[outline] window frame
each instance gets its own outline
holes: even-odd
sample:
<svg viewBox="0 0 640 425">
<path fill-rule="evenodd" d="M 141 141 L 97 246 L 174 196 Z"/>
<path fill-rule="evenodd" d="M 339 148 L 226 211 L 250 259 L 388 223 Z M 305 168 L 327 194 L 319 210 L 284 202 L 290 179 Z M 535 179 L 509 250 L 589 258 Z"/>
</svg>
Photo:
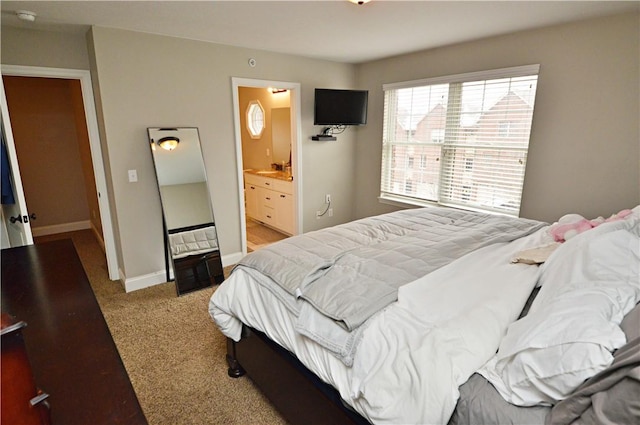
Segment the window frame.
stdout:
<svg viewBox="0 0 640 425">
<path fill-rule="evenodd" d="M 460 88 L 465 83 L 511 78 L 516 79 L 520 77 L 535 76 L 536 93 L 532 99 L 532 115 L 535 101 L 540 64 L 490 70 L 387 84 L 383 84 L 384 96 L 384 117 L 382 141 L 381 176 L 379 202 L 401 206 L 440 206 L 514 216 L 519 216 L 522 199 L 522 190 L 524 186 L 525 173 L 523 168 L 520 184 L 519 202 L 514 210 L 502 210 L 481 205 L 462 205 L 441 200 L 444 196 L 440 193 L 445 186 L 449 191 L 454 190 L 442 182 L 445 157 L 448 150 L 456 148 L 456 143 L 452 143 L 446 138 L 442 141 L 433 141 L 433 133 L 430 142 L 406 142 L 407 146 L 422 146 L 435 145 L 440 147 L 437 169 L 432 171 L 439 173 L 434 192 L 438 194 L 435 200 L 390 192 L 389 187 L 393 164 L 399 158 L 394 158 L 393 146 L 399 146 L 403 144 L 391 136 L 398 122 L 390 126 L 394 129 L 387 128 L 389 116 L 397 117 L 397 111 L 391 110 L 395 105 L 387 104 L 395 102 L 389 99 L 388 95 L 396 90 L 406 88 L 415 88 L 443 84 L 452 85 L 459 84 Z M 522 149 L 514 149 L 522 152 L 525 162 L 531 139 L 531 132 L 528 133 L 526 146 Z M 499 131 L 496 139 L 508 137 L 513 130 L 512 123 L 509 123 L 506 137 Z M 512 148 L 494 147 L 495 152 L 504 153 Z M 404 173 L 411 174 L 410 170 L 405 166 Z M 461 171 L 469 171 L 466 166 L 462 165 Z M 468 159 L 464 158 L 461 163 L 468 164 Z M 468 149 L 474 149 L 474 145 L 468 145 Z M 415 152 L 411 155 L 426 155 Z M 487 149 L 481 145 L 479 150 Z M 411 184 L 415 184 L 413 176 Z M 472 158 L 471 163 L 477 162 Z M 465 191 L 465 200 L 468 195 Z M 533 122 L 531 117 L 531 127 Z M 452 172 L 449 167 L 448 172 Z"/>
<path fill-rule="evenodd" d="M 249 134 L 252 139 L 260 139 L 263 133 L 266 126 L 266 122 L 265 111 L 261 104 L 259 100 L 251 100 L 248 104 L 246 112 L 246 127 Z M 258 121 L 257 117 L 258 113 L 260 115 L 260 119 Z"/>
</svg>

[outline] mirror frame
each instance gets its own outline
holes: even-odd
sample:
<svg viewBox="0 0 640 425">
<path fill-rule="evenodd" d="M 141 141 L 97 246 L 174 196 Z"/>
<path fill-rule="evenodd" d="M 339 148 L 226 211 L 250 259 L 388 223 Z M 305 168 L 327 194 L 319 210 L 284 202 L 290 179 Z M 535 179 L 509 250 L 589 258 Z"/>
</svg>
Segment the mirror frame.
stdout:
<svg viewBox="0 0 640 425">
<path fill-rule="evenodd" d="M 224 279 L 215 220 L 198 128 L 194 127 L 148 127 L 147 133 L 162 210 L 164 241 L 165 267 L 168 281 L 172 281 L 170 269 L 172 270 L 178 296 L 221 283 Z M 175 139 L 171 149 L 162 149 L 159 144 L 163 139 Z M 181 161 L 168 166 L 171 157 Z M 191 202 L 191 207 L 185 209 L 184 202 Z M 196 167 L 199 162 L 201 167 Z"/>
</svg>

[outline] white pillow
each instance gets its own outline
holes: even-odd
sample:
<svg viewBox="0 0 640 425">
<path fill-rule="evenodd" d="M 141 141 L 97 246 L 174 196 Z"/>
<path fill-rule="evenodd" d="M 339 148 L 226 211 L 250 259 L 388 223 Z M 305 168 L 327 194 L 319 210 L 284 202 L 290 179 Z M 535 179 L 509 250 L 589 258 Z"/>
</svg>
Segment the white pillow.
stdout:
<svg viewBox="0 0 640 425">
<path fill-rule="evenodd" d="M 626 343 L 626 338 L 619 326 L 610 321 L 613 311 L 606 311 L 611 304 L 605 294 L 590 294 L 588 300 L 576 290 L 575 297 L 563 297 L 547 309 L 539 310 L 538 314 L 526 317 L 517 322 L 518 326 L 513 326 L 501 344 L 496 363 L 496 371 L 508 390 L 507 401 L 520 406 L 531 406 L 539 404 L 552 404 L 565 398 L 585 380 L 609 366 L 613 360 L 611 352 Z M 575 306 L 589 306 L 590 312 L 577 312 Z"/>
<path fill-rule="evenodd" d="M 507 401 L 522 406 L 554 403 L 565 398 L 586 379 L 609 366 L 613 359 L 611 352 L 626 343 L 626 338 L 619 325 L 625 314 L 633 308 L 640 297 L 640 220 L 634 219 L 627 222 L 610 223 L 579 235 L 558 248 L 545 264 L 541 273 L 542 287 L 527 316 L 510 326 L 496 356 L 479 372 L 489 380 Z"/>
</svg>

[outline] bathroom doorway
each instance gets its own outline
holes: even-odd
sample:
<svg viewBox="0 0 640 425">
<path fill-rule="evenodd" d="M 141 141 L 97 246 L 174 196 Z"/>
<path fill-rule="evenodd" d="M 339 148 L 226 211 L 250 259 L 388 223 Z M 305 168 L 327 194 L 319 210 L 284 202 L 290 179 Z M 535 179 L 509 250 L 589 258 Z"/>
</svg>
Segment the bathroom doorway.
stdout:
<svg viewBox="0 0 640 425">
<path fill-rule="evenodd" d="M 302 196 L 301 192 L 302 170 L 300 166 L 300 83 L 233 78 L 233 92 L 238 180 L 238 190 L 240 202 L 242 246 L 243 254 L 300 232 Z M 271 214 L 266 215 L 264 220 L 256 219 L 252 202 L 245 203 L 245 173 L 250 173 L 258 182 L 275 180 L 274 197 L 266 195 L 264 199 L 276 199 L 280 201 L 290 202 L 283 213 L 281 206 L 275 206 L 278 222 L 272 219 Z M 265 188 L 260 188 L 263 194 Z"/>
</svg>

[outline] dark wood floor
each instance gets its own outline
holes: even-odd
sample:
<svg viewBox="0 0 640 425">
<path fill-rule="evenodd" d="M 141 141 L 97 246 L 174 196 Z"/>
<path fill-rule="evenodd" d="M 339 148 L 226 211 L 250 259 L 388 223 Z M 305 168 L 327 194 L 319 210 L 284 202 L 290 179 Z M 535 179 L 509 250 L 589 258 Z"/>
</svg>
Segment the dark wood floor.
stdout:
<svg viewBox="0 0 640 425">
<path fill-rule="evenodd" d="M 73 239 L 74 235 L 86 234 L 90 232 L 95 237 L 94 231 L 88 230 L 82 230 L 67 232 L 53 234 L 34 237 L 34 244 L 38 244 L 65 239 Z"/>
</svg>

